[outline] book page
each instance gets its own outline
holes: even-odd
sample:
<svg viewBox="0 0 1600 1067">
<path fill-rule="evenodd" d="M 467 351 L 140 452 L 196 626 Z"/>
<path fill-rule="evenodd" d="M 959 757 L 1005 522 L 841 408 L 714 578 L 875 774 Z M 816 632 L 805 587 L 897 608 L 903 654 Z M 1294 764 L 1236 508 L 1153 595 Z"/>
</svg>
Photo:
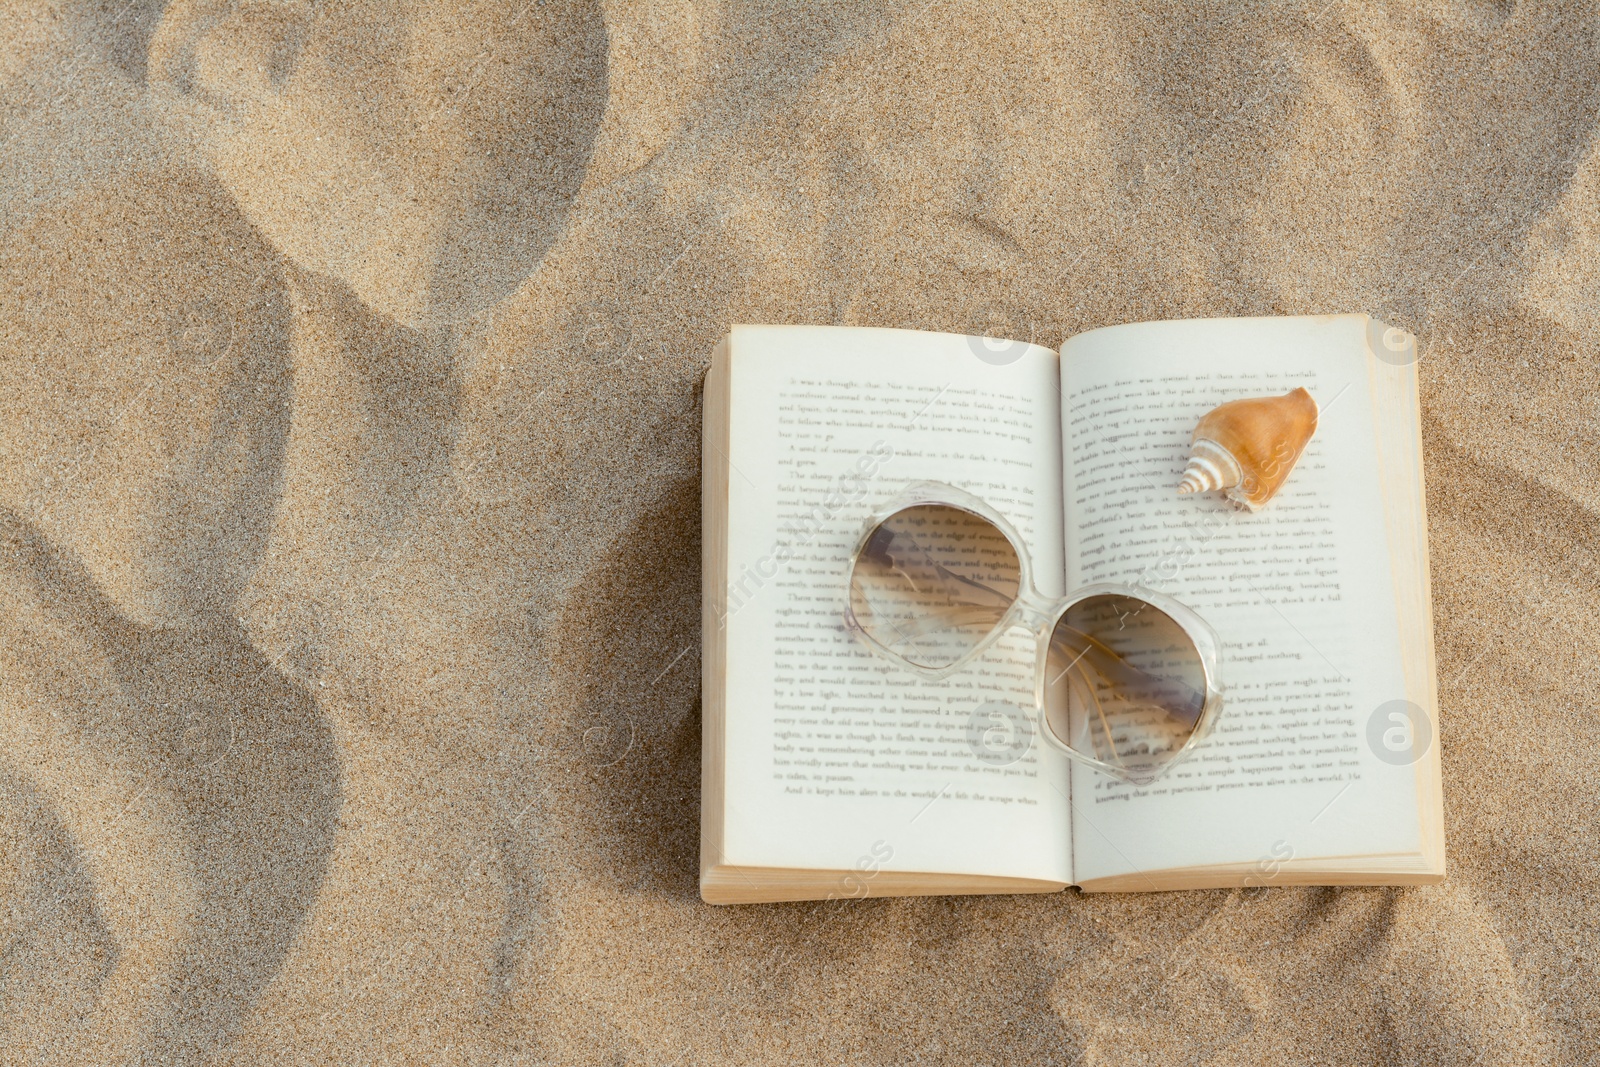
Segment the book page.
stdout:
<svg viewBox="0 0 1600 1067">
<path fill-rule="evenodd" d="M 1033 709 L 1034 645 L 1024 634 L 1009 635 L 960 672 L 938 681 L 927 681 L 876 654 L 844 627 L 850 557 L 870 513 L 913 482 L 932 479 L 960 486 L 1006 516 L 1027 540 L 1038 586 L 1058 595 L 1062 577 L 1058 364 L 1055 352 L 1019 345 L 1011 362 L 990 363 L 966 337 L 905 331 L 822 327 L 736 327 L 732 336 L 728 558 L 725 801 L 722 863 L 751 866 L 932 872 L 1069 881 L 1069 774 L 1064 760 L 1027 733 Z M 994 701 L 1026 709 L 1027 722 L 980 713 Z"/>
<path fill-rule="evenodd" d="M 1108 580 L 1155 587 L 1203 614 L 1222 640 L 1223 704 L 1214 729 L 1191 757 L 1150 788 L 1138 789 L 1092 773 L 1076 775 L 1074 796 L 1077 872 L 1081 880 L 1187 866 L 1260 863 L 1265 875 L 1293 860 L 1413 852 L 1420 848 L 1415 769 L 1369 743 L 1369 723 L 1383 705 L 1406 694 L 1384 518 L 1362 316 L 1148 323 L 1093 331 L 1073 339 L 1063 350 L 1065 494 L 1069 586 Z M 1194 427 L 1202 415 L 1225 400 L 1282 393 L 1304 385 L 1322 408 L 1317 433 L 1277 496 L 1260 513 L 1237 511 L 1218 493 L 1181 498 L 1176 492 Z"/>
</svg>

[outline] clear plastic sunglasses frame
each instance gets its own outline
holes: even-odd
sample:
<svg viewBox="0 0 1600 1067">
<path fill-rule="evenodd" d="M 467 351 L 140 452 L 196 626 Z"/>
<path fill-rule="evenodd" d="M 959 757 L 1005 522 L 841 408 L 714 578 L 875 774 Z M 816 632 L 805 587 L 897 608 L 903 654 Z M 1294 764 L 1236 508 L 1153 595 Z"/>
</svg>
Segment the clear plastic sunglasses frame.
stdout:
<svg viewBox="0 0 1600 1067">
<path fill-rule="evenodd" d="M 845 620 L 847 628 L 877 654 L 916 675 L 935 680 L 953 675 L 979 657 L 1008 631 L 1021 628 L 1033 637 L 1036 648 L 1034 706 L 1039 734 L 1068 757 L 1118 779 L 1144 785 L 1155 780 L 1191 754 L 1196 744 L 1209 732 L 1221 707 L 1222 691 L 1218 677 L 1220 640 L 1203 618 L 1183 603 L 1158 591 L 1130 584 L 1098 583 L 1081 587 L 1060 598 L 1045 597 L 1035 585 L 1033 566 L 1023 538 L 1005 516 L 974 495 L 955 486 L 934 480 L 914 483 L 875 509 L 865 522 L 851 555 L 846 577 Z M 1112 596 L 1149 605 L 1173 620 L 1192 644 L 1203 675 L 1202 705 L 1188 739 L 1157 768 L 1148 773 L 1132 773 L 1125 767 L 1090 755 L 1057 736 L 1047 717 L 1047 691 L 1051 683 L 1051 646 L 1058 622 L 1073 608 L 1097 596 Z M 894 515 L 919 506 L 952 507 L 988 522 L 1008 540 L 1019 564 L 1020 580 L 1016 597 L 997 622 L 963 654 L 948 664 L 935 666 L 916 663 L 876 639 L 856 616 L 851 589 L 857 567 L 878 532 Z"/>
</svg>

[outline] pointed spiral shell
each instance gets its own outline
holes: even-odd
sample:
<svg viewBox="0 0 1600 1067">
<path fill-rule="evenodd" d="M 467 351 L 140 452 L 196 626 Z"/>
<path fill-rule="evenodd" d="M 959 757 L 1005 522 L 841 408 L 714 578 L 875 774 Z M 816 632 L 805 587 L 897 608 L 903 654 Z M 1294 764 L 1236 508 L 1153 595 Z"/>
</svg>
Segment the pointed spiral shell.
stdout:
<svg viewBox="0 0 1600 1067">
<path fill-rule="evenodd" d="M 1184 495 L 1212 490 L 1225 489 L 1238 485 L 1243 480 L 1243 472 L 1238 462 L 1228 450 L 1214 441 L 1203 439 L 1193 442 L 1190 458 L 1178 487 L 1178 492 Z"/>
<path fill-rule="evenodd" d="M 1266 504 L 1282 486 L 1316 430 L 1319 411 L 1316 402 L 1303 387 L 1280 396 L 1240 399 L 1218 406 L 1201 419 L 1192 437 L 1190 458 L 1177 488 L 1183 495 L 1221 489 L 1230 501 L 1254 511 Z"/>
</svg>

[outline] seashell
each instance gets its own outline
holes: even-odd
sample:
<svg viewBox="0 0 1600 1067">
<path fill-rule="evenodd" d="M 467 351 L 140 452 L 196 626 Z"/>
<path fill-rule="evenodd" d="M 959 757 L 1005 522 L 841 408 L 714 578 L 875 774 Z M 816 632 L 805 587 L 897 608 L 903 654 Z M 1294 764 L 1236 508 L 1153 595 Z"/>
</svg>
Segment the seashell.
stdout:
<svg viewBox="0 0 1600 1067">
<path fill-rule="evenodd" d="M 1306 388 L 1298 388 L 1281 396 L 1241 399 L 1222 404 L 1202 417 L 1192 436 L 1191 455 L 1177 490 L 1184 495 L 1221 489 L 1229 500 L 1254 512 L 1266 504 L 1282 486 L 1316 429 L 1320 409 Z"/>
</svg>

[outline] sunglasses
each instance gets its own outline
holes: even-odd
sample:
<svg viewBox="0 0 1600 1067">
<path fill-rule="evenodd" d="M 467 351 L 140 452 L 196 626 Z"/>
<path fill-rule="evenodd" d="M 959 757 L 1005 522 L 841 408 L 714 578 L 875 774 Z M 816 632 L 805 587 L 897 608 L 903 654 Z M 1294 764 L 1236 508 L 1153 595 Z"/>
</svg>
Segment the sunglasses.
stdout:
<svg viewBox="0 0 1600 1067">
<path fill-rule="evenodd" d="M 1216 673 L 1219 643 L 1211 628 L 1188 607 L 1155 591 L 1129 586 L 1093 585 L 1060 599 L 1045 598 L 1034 585 L 1030 560 L 1020 536 L 1004 517 L 968 492 L 942 483 L 920 481 L 872 514 L 851 558 L 846 625 L 875 652 L 923 677 L 941 678 L 956 672 L 1011 628 L 1023 628 L 1034 636 L 1037 647 L 1035 707 L 1043 737 L 1066 755 L 1117 778 L 1142 786 L 1155 780 L 1188 753 L 1209 728 L 1221 705 Z"/>
</svg>

